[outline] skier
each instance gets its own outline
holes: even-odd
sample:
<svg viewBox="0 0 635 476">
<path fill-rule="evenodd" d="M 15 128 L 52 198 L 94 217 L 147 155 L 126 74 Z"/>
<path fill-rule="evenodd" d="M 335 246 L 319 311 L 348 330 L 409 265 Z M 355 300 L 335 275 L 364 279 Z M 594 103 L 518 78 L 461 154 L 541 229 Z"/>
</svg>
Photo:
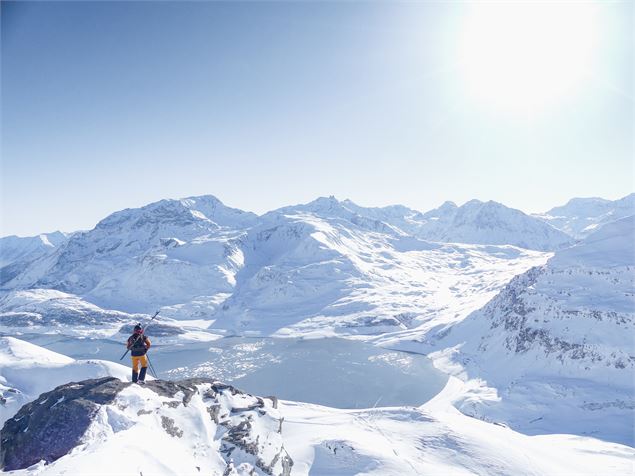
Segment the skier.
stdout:
<svg viewBox="0 0 635 476">
<path fill-rule="evenodd" d="M 134 326 L 134 333 L 127 339 L 127 349 L 131 351 L 132 361 L 132 382 L 142 384 L 144 383 L 148 365 L 148 359 L 146 355 L 147 351 L 150 347 L 151 343 L 147 336 L 144 335 L 144 331 L 140 324 Z M 141 369 L 139 373 L 139 366 L 141 366 Z"/>
</svg>

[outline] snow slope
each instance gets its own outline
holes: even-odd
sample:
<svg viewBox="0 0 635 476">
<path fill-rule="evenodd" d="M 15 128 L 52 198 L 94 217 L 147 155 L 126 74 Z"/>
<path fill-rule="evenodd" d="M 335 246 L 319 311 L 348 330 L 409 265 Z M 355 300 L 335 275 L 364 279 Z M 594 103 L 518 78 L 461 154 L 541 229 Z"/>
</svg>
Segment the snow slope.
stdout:
<svg viewBox="0 0 635 476">
<path fill-rule="evenodd" d="M 418 349 L 431 351 L 437 366 L 468 380 L 473 388 L 456 403 L 465 412 L 488 420 L 503 422 L 523 432 L 531 434 L 556 433 L 588 434 L 631 445 L 635 443 L 632 424 L 635 413 L 635 260 L 635 217 L 629 217 L 606 225 L 578 245 L 559 252 L 545 265 L 534 268 L 515 278 L 489 303 L 452 328 L 427 336 Z"/>
<path fill-rule="evenodd" d="M 508 246 L 431 243 L 411 235 L 422 215 L 401 206 L 367 209 L 331 198 L 321 198 L 307 204 L 282 208 L 259 217 L 226 207 L 212 196 L 176 200 L 165 200 L 137 209 L 124 210 L 107 217 L 91 231 L 75 234 L 56 250 L 34 261 L 6 285 L 0 294 L 51 289 L 66 293 L 69 300 L 81 300 L 104 309 L 116 309 L 125 313 L 150 312 L 162 305 L 162 315 L 175 319 L 216 321 L 213 326 L 231 333 L 256 332 L 266 334 L 294 335 L 310 333 L 374 334 L 411 328 L 439 318 L 445 322 L 459 320 L 485 303 L 509 278 L 545 261 L 549 254 Z M 16 313 L 5 298 L 0 303 L 0 314 Z M 29 312 L 38 313 L 34 299 Z"/>
<path fill-rule="evenodd" d="M 423 224 L 417 231 L 417 236 L 432 241 L 491 244 L 505 244 L 542 251 L 555 250 L 571 244 L 571 237 L 536 218 L 493 201 L 483 202 L 476 200 L 472 200 L 459 207 L 451 202 L 446 202 L 440 207 L 423 214 Z"/>
<path fill-rule="evenodd" d="M 100 222 L 93 230 L 76 234 L 54 252 L 35 261 L 19 275 L 4 285 L 8 289 L 35 288 L 51 288 L 78 295 L 100 306 L 132 312 L 146 311 L 159 305 L 187 302 L 207 293 L 211 295 L 231 290 L 234 274 L 241 261 L 240 253 L 235 244 L 242 234 L 242 228 L 252 222 L 256 215 L 225 207 L 215 197 L 205 196 L 178 200 L 164 200 L 142 208 L 116 212 Z"/>
<path fill-rule="evenodd" d="M 229 335 L 274 335 L 283 337 L 341 335 L 394 348 L 432 354 L 437 367 L 464 379 L 447 397 L 464 415 L 434 407 L 421 423 L 417 412 L 376 410 L 363 413 L 292 404 L 300 425 L 290 450 L 299 467 L 325 474 L 345 474 L 363 470 L 380 474 L 415 474 L 438 465 L 451 471 L 506 474 L 533 471 L 517 450 L 503 445 L 506 440 L 527 449 L 539 473 L 593 471 L 603 464 L 622 473 L 631 454 L 623 446 L 555 434 L 591 435 L 614 442 L 632 444 L 634 355 L 633 333 L 635 282 L 633 218 L 607 223 L 574 247 L 561 249 L 571 238 L 541 221 L 495 203 L 472 201 L 460 207 L 450 203 L 424 215 L 400 206 L 368 209 L 329 197 L 257 216 L 225 207 L 213 197 L 167 200 L 141 208 L 114 213 L 89 232 L 78 233 L 24 267 L 0 290 L 0 326 L 12 333 L 40 329 L 69 334 L 87 322 L 101 325 L 119 341 L 118 328 L 129 324 L 134 312 L 150 312 L 162 305 L 162 316 L 180 320 L 181 326 L 210 327 L 189 341 L 178 334 L 172 341 L 191 351 L 192 342 L 215 338 L 214 329 Z M 377 443 L 386 437 L 404 442 L 392 455 Z M 312 420 L 321 428 L 331 425 L 340 434 L 311 434 Z M 98 449 L 84 460 L 93 464 L 112 453 Z M 18 402 L 3 368 L 3 393 Z M 497 445 L 509 450 L 510 458 L 501 458 L 494 453 Z M 430 430 L 430 439 L 419 440 L 415 435 Z M 72 363 L 93 372 L 98 365 Z M 63 369 L 49 374 L 72 379 Z M 12 380 L 29 373 L 10 370 Z M 51 371 L 35 366 L 37 377 Z M 57 362 L 52 368 L 63 368 L 71 363 Z M 483 421 L 462 420 L 473 414 Z M 489 440 L 478 440 L 479 431 Z M 412 435 L 408 442 L 399 434 Z"/>
<path fill-rule="evenodd" d="M 422 406 L 356 410 L 343 410 L 249 395 L 217 382 L 195 381 L 171 382 L 155 381 L 143 387 L 122 383 L 112 379 L 90 380 L 59 387 L 27 406 L 4 426 L 2 435 L 5 446 L 4 463 L 20 469 L 7 473 L 16 476 L 75 474 L 116 474 L 125 475 L 152 474 L 283 475 L 355 475 L 485 474 L 489 475 L 590 474 L 626 475 L 632 471 L 635 452 L 631 447 L 568 435 L 526 436 L 509 429 L 463 415 L 450 405 L 455 393 L 462 393 L 462 382 L 453 378 L 436 398 Z M 80 421 L 56 441 L 54 451 L 43 439 L 61 425 L 74 420 Z M 43 412 L 48 412 L 48 419 L 37 418 Z"/>
<path fill-rule="evenodd" d="M 604 224 L 635 214 L 635 192 L 617 200 L 613 201 L 600 198 L 574 198 L 562 206 L 555 207 L 545 213 L 534 215 L 545 221 L 554 227 L 576 238 L 582 238 L 595 231 Z"/>
<path fill-rule="evenodd" d="M 559 434 L 539 436 L 526 436 L 508 428 L 469 417 L 456 410 L 451 403 L 457 394 L 464 394 L 463 383 L 452 377 L 446 387 L 436 398 L 419 407 L 403 407 L 357 410 L 338 410 L 312 405 L 282 401 L 281 412 L 285 417 L 285 445 L 294 461 L 294 474 L 337 475 L 421 475 L 425 474 L 446 475 L 567 475 L 623 475 L 632 474 L 635 451 L 631 448 L 590 438 Z"/>
<path fill-rule="evenodd" d="M 549 225 L 542 220 L 493 201 L 484 202 L 477 200 L 472 200 L 459 207 L 448 201 L 436 209 L 423 213 L 398 205 L 383 207 L 361 207 L 349 200 L 340 201 L 332 197 L 322 197 L 308 204 L 282 208 L 276 211 L 284 214 L 302 212 L 315 214 L 324 217 L 338 217 L 375 231 L 384 231 L 390 228 L 399 230 L 406 234 L 422 239 L 435 242 L 481 244 L 498 245 L 502 244 L 540 251 L 552 251 L 572 243 L 571 237 Z"/>
<path fill-rule="evenodd" d="M 283 422 L 276 408 L 276 399 L 261 398 L 242 393 L 232 387 L 211 381 L 149 382 L 142 386 L 121 382 L 113 377 L 82 381 L 58 387 L 24 408 L 12 419 L 7 421 L 2 431 L 3 444 L 2 461 L 6 469 L 33 469 L 9 474 L 135 474 L 179 474 L 255 475 L 274 474 L 288 476 L 293 463 L 284 449 L 281 432 Z M 67 426 L 67 431 L 63 432 L 53 441 L 47 442 L 48 436 Z"/>
<path fill-rule="evenodd" d="M 33 237 L 28 237 L 8 236 L 0 238 L 0 286 L 14 278 L 18 274 L 31 262 L 38 258 L 48 254 L 60 246 L 68 239 L 70 235 L 62 232 L 57 231 L 52 233 L 41 234 Z"/>
<path fill-rule="evenodd" d="M 45 233 L 31 237 L 20 237 L 13 235 L 0 238 L 0 269 L 14 262 L 27 262 L 31 261 L 35 258 L 48 253 L 53 249 L 64 243 L 68 239 L 69 234 L 58 231 L 50 233 Z"/>
<path fill-rule="evenodd" d="M 100 360 L 76 360 L 13 337 L 0 337 L 0 425 L 15 414 L 23 405 L 35 399 L 42 393 L 50 390 L 60 384 L 83 379 L 107 376 L 114 376 L 124 380 L 128 379 L 130 372 L 128 368 L 112 362 Z"/>
<path fill-rule="evenodd" d="M 221 336 L 209 332 L 206 328 L 210 322 L 206 320 L 176 320 L 162 314 L 156 320 L 151 320 L 152 316 L 145 314 L 132 314 L 101 308 L 84 300 L 78 296 L 50 289 L 29 289 L 25 290 L 12 291 L 0 298 L 0 335 L 27 335 L 40 340 L 44 335 L 55 336 L 57 341 L 72 342 L 76 339 L 89 339 L 82 344 L 92 342 L 102 347 L 106 341 L 111 348 L 114 341 L 118 350 L 132 332 L 135 324 L 151 325 L 151 335 L 159 337 L 162 345 L 204 342 L 216 339 Z M 95 353 L 91 349 L 85 353 L 78 351 L 70 351 L 73 356 L 90 357 Z M 68 344 L 64 344 L 62 352 L 67 353 Z M 169 314 L 170 309 L 166 309 L 164 314 Z M 116 360 L 114 355 L 108 357 Z"/>
<path fill-rule="evenodd" d="M 126 322 L 140 320 L 140 316 L 136 316 L 117 311 L 105 310 L 87 302 L 77 296 L 50 289 L 31 289 L 14 291 L 0 297 L 0 330 L 5 333 L 28 332 L 54 332 L 68 335 L 95 334 L 113 334 Z"/>
<path fill-rule="evenodd" d="M 452 321 L 459 320 L 485 303 L 510 277 L 545 261 L 549 254 L 507 246 L 487 246 L 433 243 L 421 240 L 383 222 L 364 218 L 350 211 L 335 199 L 322 199 L 304 206 L 288 208 L 262 216 L 260 225 L 251 228 L 244 240 L 244 266 L 236 276 L 236 285 L 231 295 L 213 315 L 213 328 L 235 333 L 256 332 L 266 335 L 347 334 L 375 334 L 420 326 L 432 320 Z"/>
</svg>

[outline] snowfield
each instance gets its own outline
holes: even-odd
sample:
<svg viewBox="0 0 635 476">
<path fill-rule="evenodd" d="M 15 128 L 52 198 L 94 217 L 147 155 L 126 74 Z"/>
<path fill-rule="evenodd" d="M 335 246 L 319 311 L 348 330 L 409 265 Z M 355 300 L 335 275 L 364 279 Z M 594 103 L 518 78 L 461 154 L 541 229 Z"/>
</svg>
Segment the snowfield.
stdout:
<svg viewBox="0 0 635 476">
<path fill-rule="evenodd" d="M 236 475 L 259 474 L 327 475 L 366 474 L 386 475 L 447 474 L 630 474 L 635 456 L 634 448 L 589 438 L 566 435 L 527 436 L 508 428 L 469 417 L 458 411 L 451 403 L 465 393 L 465 383 L 452 376 L 444 388 L 431 400 L 420 406 L 342 410 L 317 405 L 257 397 L 239 392 L 223 384 L 192 381 L 149 383 L 145 388 L 107 379 L 86 381 L 62 386 L 40 397 L 11 420 L 9 427 L 19 429 L 20 442 L 32 449 L 25 453 L 5 432 L 2 441 L 11 458 L 4 463 L 14 465 L 25 464 L 29 467 L 3 473 L 12 475 L 105 474 L 132 475 L 145 474 L 177 475 L 202 473 Z M 71 446 L 73 450 L 62 456 L 53 457 L 47 444 L 41 443 L 42 437 L 56 421 L 31 420 L 41 412 L 70 414 L 62 407 L 88 399 L 81 388 L 93 386 L 101 381 L 97 405 L 89 420 L 66 434 L 58 443 L 59 447 Z M 31 359 L 40 358 L 49 367 L 73 364 L 73 360 L 10 338 L 13 359 L 32 363 L 22 366 L 24 379 L 41 375 Z M 38 462 L 36 455 L 40 450 L 50 463 Z M 118 365 L 105 368 L 114 374 L 121 372 Z M 96 376 L 104 369 L 85 367 Z M 70 413 L 72 419 L 79 412 L 76 408 Z M 43 379 L 54 387 L 54 379 Z"/>
<path fill-rule="evenodd" d="M 15 462 L 24 460 L 17 448 L 39 441 L 26 422 L 49 406 L 53 416 L 76 400 L 97 398 L 98 412 L 85 415 L 90 424 L 55 460 L 18 469 L 10 474 L 103 474 L 103 469 L 116 474 L 377 474 L 635 474 L 635 212 L 632 194 L 620 200 L 578 199 L 534 217 L 496 203 L 473 200 L 461 206 L 448 202 L 426 214 L 401 206 L 368 208 L 330 197 L 257 215 L 228 207 L 212 196 L 167 200 L 110 214 L 91 231 L 0 239 L 0 423 L 7 421 L 0 446 L 0 459 L 10 446 Z M 144 322 L 159 308 L 159 318 L 148 330 L 155 346 L 151 351 L 160 379 L 147 388 L 127 385 L 130 369 L 117 363 L 133 323 Z M 108 404 L 91 394 L 94 385 L 108 394 Z M 53 403 L 40 395 L 48 391 L 61 392 Z M 108 376 L 118 378 L 90 383 L 86 379 Z M 138 441 L 148 441 L 159 451 L 150 451 Z"/>
<path fill-rule="evenodd" d="M 462 414 L 451 404 L 457 394 L 464 394 L 463 383 L 452 377 L 446 387 L 435 399 L 419 407 L 371 409 L 348 411 L 284 401 L 280 411 L 286 416 L 287 449 L 294 460 L 294 474 L 339 475 L 369 474 L 376 475 L 420 475 L 424 474 L 489 475 L 544 475 L 587 474 L 591 475 L 632 474 L 635 455 L 635 451 L 629 447 L 588 438 L 565 435 L 527 436 L 500 425 L 485 422 Z"/>
<path fill-rule="evenodd" d="M 417 343 L 409 337 L 387 336 L 377 339 L 383 346 L 428 352 L 437 367 L 470 382 L 469 390 L 454 403 L 464 412 L 489 421 L 501 422 L 530 435 L 561 432 L 593 436 L 630 445 L 635 444 L 633 420 L 635 403 L 635 217 L 629 217 L 604 226 L 577 246 L 557 252 L 546 265 L 534 268 L 516 277 L 490 302 L 455 326 L 422 336 Z"/>
<path fill-rule="evenodd" d="M 42 393 L 64 383 L 89 378 L 108 376 L 114 376 L 123 380 L 128 379 L 130 372 L 128 368 L 113 362 L 101 360 L 77 360 L 12 337 L 0 337 L 0 425 L 11 417 L 25 404 L 36 398 Z"/>
<path fill-rule="evenodd" d="M 533 215 L 560 230 L 576 238 L 584 238 L 606 224 L 635 214 L 635 192 L 615 201 L 606 200 L 601 198 L 574 198 L 563 206 L 555 207 L 545 213 Z"/>
</svg>

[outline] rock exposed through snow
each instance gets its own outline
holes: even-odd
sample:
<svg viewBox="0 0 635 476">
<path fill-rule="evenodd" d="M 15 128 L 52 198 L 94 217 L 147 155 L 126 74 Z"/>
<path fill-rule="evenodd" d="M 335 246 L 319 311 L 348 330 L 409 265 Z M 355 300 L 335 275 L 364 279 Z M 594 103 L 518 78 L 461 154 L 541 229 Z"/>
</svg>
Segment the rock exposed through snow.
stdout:
<svg viewBox="0 0 635 476">
<path fill-rule="evenodd" d="M 631 216 L 605 225 L 576 246 L 558 252 L 545 265 L 533 268 L 511 280 L 497 296 L 481 309 L 473 313 L 440 338 L 442 350 L 432 355 L 439 365 L 449 370 L 448 359 L 467 371 L 468 377 L 481 379 L 500 394 L 482 398 L 486 389 L 467 395 L 459 406 L 465 413 L 495 421 L 502 421 L 519 430 L 530 433 L 561 432 L 599 436 L 608 440 L 632 445 L 635 441 L 632 424 L 635 384 L 632 377 L 635 369 L 635 218 Z"/>
<path fill-rule="evenodd" d="M 204 468 L 225 474 L 290 475 L 293 462 L 282 442 L 282 418 L 277 411 L 277 399 L 256 397 L 242 392 L 231 386 L 208 380 L 192 379 L 173 382 L 167 381 L 149 381 L 142 387 L 110 377 L 65 384 L 43 394 L 36 400 L 23 406 L 17 414 L 6 422 L 0 433 L 0 468 L 11 470 L 26 468 L 41 461 L 54 465 L 63 463 L 65 456 L 73 452 L 72 458 L 90 457 L 99 450 L 104 450 L 112 439 L 128 438 L 123 432 L 129 432 L 130 438 L 159 438 L 176 447 L 182 445 L 188 448 L 189 460 L 180 460 L 174 464 L 181 472 L 196 473 Z"/>
</svg>

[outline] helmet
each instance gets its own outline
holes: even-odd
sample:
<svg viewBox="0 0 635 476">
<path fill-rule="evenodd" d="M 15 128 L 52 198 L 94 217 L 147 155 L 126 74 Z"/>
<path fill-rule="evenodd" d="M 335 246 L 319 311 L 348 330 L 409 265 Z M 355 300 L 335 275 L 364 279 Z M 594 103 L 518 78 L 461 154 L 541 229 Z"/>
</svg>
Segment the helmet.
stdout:
<svg viewBox="0 0 635 476">
<path fill-rule="evenodd" d="M 134 332 L 135 334 L 139 334 L 143 333 L 143 330 L 140 324 L 136 324 L 134 328 Z"/>
</svg>

